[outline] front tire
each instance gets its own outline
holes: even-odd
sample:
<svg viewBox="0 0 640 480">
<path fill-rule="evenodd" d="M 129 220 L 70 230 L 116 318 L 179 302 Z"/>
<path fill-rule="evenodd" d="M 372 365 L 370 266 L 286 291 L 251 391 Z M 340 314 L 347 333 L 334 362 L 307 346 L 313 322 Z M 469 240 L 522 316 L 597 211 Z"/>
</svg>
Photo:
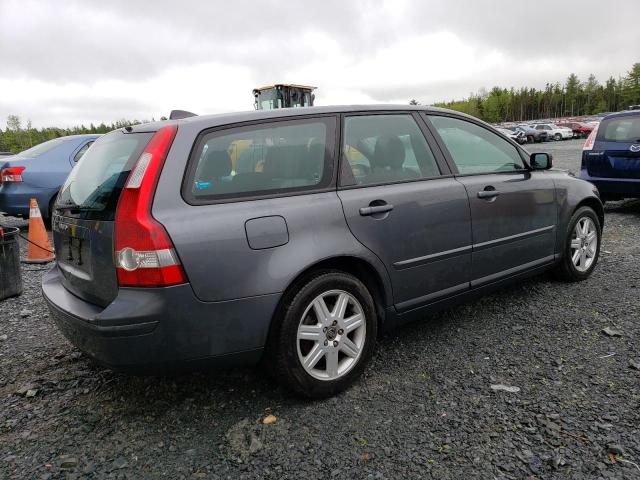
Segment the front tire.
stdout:
<svg viewBox="0 0 640 480">
<path fill-rule="evenodd" d="M 556 272 L 561 279 L 573 282 L 585 280 L 589 277 L 595 268 L 599 257 L 602 233 L 599 218 L 591 207 L 581 207 L 571 217 L 565 241 L 563 256 L 561 262 L 556 269 Z"/>
<path fill-rule="evenodd" d="M 559 141 L 563 139 L 562 135 L 558 133 L 554 135 L 554 139 L 557 141 Z"/>
<path fill-rule="evenodd" d="M 367 288 L 354 276 L 341 271 L 329 270 L 320 272 L 301 283 L 285 296 L 283 303 L 275 319 L 270 358 L 276 377 L 281 384 L 300 395 L 312 398 L 323 398 L 337 394 L 352 384 L 362 373 L 374 350 L 377 333 L 377 320 L 374 302 Z"/>
</svg>

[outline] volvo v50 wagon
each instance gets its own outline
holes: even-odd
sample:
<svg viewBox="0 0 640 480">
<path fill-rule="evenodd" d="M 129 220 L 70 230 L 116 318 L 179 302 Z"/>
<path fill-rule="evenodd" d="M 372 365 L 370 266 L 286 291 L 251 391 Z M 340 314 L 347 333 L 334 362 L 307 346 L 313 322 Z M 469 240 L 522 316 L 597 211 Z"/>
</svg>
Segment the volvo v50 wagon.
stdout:
<svg viewBox="0 0 640 480">
<path fill-rule="evenodd" d="M 53 223 L 57 265 L 43 277 L 43 292 L 57 325 L 70 341 L 95 360 L 115 369 L 144 372 L 184 365 L 256 363 L 262 359 L 280 382 L 301 395 L 320 397 L 335 394 L 353 382 L 366 368 L 379 331 L 465 300 L 516 279 L 554 268 L 565 280 L 583 280 L 591 274 L 598 259 L 604 210 L 594 185 L 551 168 L 551 157 L 544 153 L 530 154 L 483 122 L 468 116 L 431 107 L 307 107 L 301 108 L 196 117 L 127 127 L 98 138 L 73 170 L 58 195 Z"/>
</svg>

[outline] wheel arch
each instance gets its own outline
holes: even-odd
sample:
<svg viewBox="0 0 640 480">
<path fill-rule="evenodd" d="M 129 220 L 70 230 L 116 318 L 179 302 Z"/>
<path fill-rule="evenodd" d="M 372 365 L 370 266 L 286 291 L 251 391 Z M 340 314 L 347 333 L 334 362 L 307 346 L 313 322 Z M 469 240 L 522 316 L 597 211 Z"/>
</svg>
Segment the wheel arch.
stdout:
<svg viewBox="0 0 640 480">
<path fill-rule="evenodd" d="M 587 197 L 579 202 L 576 206 L 572 213 L 572 216 L 579 208 L 587 206 L 593 209 L 598 217 L 600 224 L 601 230 L 604 226 L 605 215 L 604 212 L 604 208 L 601 201 L 594 197 Z"/>
<path fill-rule="evenodd" d="M 275 336 L 274 332 L 277 326 L 276 318 L 280 315 L 291 294 L 317 272 L 329 270 L 339 270 L 353 275 L 364 284 L 371 293 L 376 311 L 378 326 L 380 330 L 385 320 L 386 308 L 393 303 L 390 285 L 386 283 L 382 273 L 369 261 L 360 257 L 349 255 L 340 255 L 320 260 L 308 266 L 294 277 L 284 290 L 271 318 L 266 345 L 267 350 L 273 348 L 272 341 Z"/>
</svg>

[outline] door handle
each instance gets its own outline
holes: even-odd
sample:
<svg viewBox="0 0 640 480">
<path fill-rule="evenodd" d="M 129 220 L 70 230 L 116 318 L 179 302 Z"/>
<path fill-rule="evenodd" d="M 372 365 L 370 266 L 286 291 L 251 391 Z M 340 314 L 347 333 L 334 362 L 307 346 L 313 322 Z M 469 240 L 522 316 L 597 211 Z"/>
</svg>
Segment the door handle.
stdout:
<svg viewBox="0 0 640 480">
<path fill-rule="evenodd" d="M 477 197 L 483 199 L 489 199 L 494 198 L 500 195 L 500 192 L 496 190 L 483 190 L 478 192 Z"/>
<path fill-rule="evenodd" d="M 394 206 L 390 204 L 383 204 L 381 205 L 375 205 L 366 207 L 362 207 L 358 210 L 361 216 L 370 216 L 376 214 L 389 212 L 389 211 L 393 210 Z"/>
</svg>

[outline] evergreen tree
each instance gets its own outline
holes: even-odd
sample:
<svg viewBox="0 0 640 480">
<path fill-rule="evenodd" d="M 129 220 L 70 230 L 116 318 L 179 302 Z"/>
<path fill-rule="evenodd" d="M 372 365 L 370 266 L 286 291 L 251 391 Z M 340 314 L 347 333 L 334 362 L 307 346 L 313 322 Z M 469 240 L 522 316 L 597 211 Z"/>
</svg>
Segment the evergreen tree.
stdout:
<svg viewBox="0 0 640 480">
<path fill-rule="evenodd" d="M 488 92 L 481 88 L 478 93 L 469 95 L 468 99 L 439 103 L 435 105 L 464 112 L 490 122 L 521 121 L 591 115 L 622 110 L 632 105 L 640 105 L 640 63 L 635 63 L 625 76 L 617 80 L 613 77 L 608 78 L 604 85 L 600 84 L 594 75 L 590 75 L 584 83 L 574 73 L 570 74 L 563 85 L 558 82 L 546 84 L 543 90 L 524 87 L 517 90 L 494 87 Z"/>
</svg>

